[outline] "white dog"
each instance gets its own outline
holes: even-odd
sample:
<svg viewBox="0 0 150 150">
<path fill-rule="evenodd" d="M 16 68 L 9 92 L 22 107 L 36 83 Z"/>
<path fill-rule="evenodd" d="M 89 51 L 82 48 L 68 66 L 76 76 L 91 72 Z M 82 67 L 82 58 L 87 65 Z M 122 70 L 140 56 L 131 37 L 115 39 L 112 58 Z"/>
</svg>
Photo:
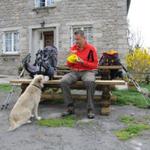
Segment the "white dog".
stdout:
<svg viewBox="0 0 150 150">
<path fill-rule="evenodd" d="M 39 120 L 42 118 L 38 116 L 38 108 L 41 97 L 41 90 L 43 86 L 44 81 L 44 76 L 42 75 L 36 75 L 30 84 L 26 89 L 22 95 L 21 95 L 16 103 L 13 108 L 10 114 L 9 120 L 10 122 L 10 126 L 9 131 L 10 131 L 14 130 L 22 125 L 27 123 L 31 123 L 31 122 L 30 118 L 35 116 L 36 119 Z"/>
</svg>

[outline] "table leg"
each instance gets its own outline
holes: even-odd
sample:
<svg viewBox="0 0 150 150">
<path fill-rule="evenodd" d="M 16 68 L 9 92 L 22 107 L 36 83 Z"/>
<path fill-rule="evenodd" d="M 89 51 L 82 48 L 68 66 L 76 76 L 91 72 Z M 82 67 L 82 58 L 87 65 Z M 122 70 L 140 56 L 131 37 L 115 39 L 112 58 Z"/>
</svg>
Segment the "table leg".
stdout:
<svg viewBox="0 0 150 150">
<path fill-rule="evenodd" d="M 102 86 L 102 98 L 100 102 L 100 108 L 101 106 L 100 110 L 100 114 L 103 115 L 109 115 L 110 113 L 111 98 L 111 94 L 110 93 L 111 89 L 109 85 L 106 85 Z"/>
<path fill-rule="evenodd" d="M 26 84 L 21 84 L 21 94 L 23 94 L 26 89 L 28 85 Z"/>
</svg>

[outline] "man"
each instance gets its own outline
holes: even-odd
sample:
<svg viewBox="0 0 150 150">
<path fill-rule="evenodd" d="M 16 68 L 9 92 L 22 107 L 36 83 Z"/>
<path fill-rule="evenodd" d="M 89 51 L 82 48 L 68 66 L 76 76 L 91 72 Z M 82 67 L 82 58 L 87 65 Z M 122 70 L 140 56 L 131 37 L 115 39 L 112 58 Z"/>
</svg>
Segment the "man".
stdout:
<svg viewBox="0 0 150 150">
<path fill-rule="evenodd" d="M 93 100 L 95 89 L 95 75 L 98 65 L 98 59 L 97 52 L 96 48 L 87 42 L 85 38 L 84 33 L 82 30 L 79 30 L 74 33 L 74 37 L 76 42 L 70 50 L 70 52 L 77 55 L 79 57 L 78 58 L 75 62 L 71 63 L 72 62 L 67 61 L 67 65 L 70 67 L 71 71 L 71 72 L 63 76 L 61 80 L 61 86 L 64 97 L 64 100 L 67 106 L 67 110 L 61 115 L 64 116 L 74 114 L 74 104 L 73 100 L 71 96 L 70 86 L 78 80 L 81 79 L 84 83 L 87 93 L 87 116 L 89 119 L 93 119 L 95 116 L 94 111 L 94 107 Z"/>
</svg>

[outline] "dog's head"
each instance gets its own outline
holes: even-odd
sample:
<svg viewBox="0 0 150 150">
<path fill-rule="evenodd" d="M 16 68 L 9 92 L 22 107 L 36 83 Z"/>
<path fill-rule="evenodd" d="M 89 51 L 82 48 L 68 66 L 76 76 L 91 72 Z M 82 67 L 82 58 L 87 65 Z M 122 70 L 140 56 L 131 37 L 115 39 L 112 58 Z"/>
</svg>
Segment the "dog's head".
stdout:
<svg viewBox="0 0 150 150">
<path fill-rule="evenodd" d="M 42 88 L 44 87 L 44 82 L 45 80 L 43 75 L 35 75 L 33 80 L 32 83 L 33 84 Z"/>
</svg>

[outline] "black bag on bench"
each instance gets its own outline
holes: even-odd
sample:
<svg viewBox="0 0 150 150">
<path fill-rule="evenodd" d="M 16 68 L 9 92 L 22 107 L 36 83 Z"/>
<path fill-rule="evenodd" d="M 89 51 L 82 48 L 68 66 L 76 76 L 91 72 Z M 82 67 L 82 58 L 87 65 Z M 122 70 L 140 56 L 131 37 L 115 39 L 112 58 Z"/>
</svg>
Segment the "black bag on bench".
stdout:
<svg viewBox="0 0 150 150">
<path fill-rule="evenodd" d="M 30 75 L 32 77 L 37 74 L 41 74 L 47 76 L 49 76 L 50 79 L 52 79 L 54 75 L 55 70 L 56 72 L 57 64 L 57 48 L 54 46 L 48 46 L 46 47 L 42 50 L 38 50 L 37 54 L 36 52 L 36 56 L 35 63 L 34 64 L 30 64 L 31 54 L 28 54 L 22 61 L 23 65 L 26 70 Z"/>
</svg>

